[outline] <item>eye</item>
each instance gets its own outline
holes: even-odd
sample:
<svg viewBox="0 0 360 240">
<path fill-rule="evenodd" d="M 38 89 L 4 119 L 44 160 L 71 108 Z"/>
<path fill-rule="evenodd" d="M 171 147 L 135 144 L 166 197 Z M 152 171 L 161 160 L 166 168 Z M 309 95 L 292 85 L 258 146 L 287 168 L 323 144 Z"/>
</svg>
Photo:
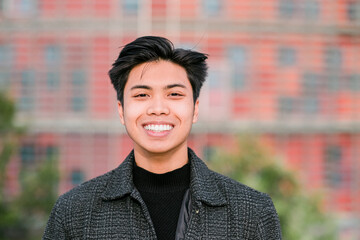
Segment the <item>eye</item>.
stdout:
<svg viewBox="0 0 360 240">
<path fill-rule="evenodd" d="M 169 96 L 175 97 L 179 97 L 184 95 L 179 93 L 173 92 L 175 93 L 170 93 Z"/>
<path fill-rule="evenodd" d="M 144 93 L 141 93 L 134 96 L 136 98 L 143 98 L 148 96 L 148 95 Z"/>
</svg>

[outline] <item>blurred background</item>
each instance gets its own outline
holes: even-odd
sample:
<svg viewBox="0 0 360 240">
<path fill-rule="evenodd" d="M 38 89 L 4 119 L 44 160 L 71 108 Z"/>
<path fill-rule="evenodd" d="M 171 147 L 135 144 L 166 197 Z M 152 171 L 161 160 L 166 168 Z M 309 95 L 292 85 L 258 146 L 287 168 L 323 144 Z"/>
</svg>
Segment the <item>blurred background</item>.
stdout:
<svg viewBox="0 0 360 240">
<path fill-rule="evenodd" d="M 58 195 L 89 179 L 104 173 L 118 166 L 133 147 L 117 117 L 116 96 L 107 74 L 123 45 L 142 35 L 157 35 L 169 38 L 176 46 L 209 54 L 209 75 L 200 95 L 200 120 L 193 127 L 189 145 L 213 168 L 271 195 L 279 212 L 285 239 L 360 239 L 360 0 L 113 0 L 0 0 L 0 234 L 0 239 L 39 239 L 52 206 Z M 216 156 L 225 152 L 229 155 L 221 158 Z"/>
</svg>

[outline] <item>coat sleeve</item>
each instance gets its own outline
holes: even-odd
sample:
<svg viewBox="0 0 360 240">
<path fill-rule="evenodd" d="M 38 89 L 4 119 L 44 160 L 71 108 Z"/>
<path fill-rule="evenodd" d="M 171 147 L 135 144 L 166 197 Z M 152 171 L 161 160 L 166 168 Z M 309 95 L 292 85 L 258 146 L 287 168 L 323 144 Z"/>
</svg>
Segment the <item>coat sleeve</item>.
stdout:
<svg viewBox="0 0 360 240">
<path fill-rule="evenodd" d="M 267 197 L 263 208 L 257 222 L 257 226 L 255 235 L 255 239 L 258 240 L 281 240 L 282 238 L 281 229 L 279 220 L 277 212 L 271 199 L 268 195 L 266 195 Z"/>
<path fill-rule="evenodd" d="M 63 221 L 63 217 L 62 215 L 63 211 L 61 211 L 61 199 L 59 198 L 52 210 L 48 221 L 45 230 L 42 240 L 63 240 L 67 239 L 66 237 L 64 225 Z"/>
</svg>

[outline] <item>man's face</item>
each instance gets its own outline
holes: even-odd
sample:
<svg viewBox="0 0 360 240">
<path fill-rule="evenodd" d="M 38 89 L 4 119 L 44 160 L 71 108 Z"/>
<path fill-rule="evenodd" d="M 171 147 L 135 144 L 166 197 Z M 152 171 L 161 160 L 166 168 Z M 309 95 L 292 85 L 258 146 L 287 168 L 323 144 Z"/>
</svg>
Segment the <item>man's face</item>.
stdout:
<svg viewBox="0 0 360 240">
<path fill-rule="evenodd" d="M 192 88 L 184 68 L 171 62 L 162 60 L 140 64 L 133 68 L 130 73 L 124 89 L 124 96 L 123 107 L 119 101 L 118 106 L 121 121 L 125 126 L 128 133 L 134 144 L 134 150 L 142 152 L 143 155 L 168 153 L 183 148 L 187 148 L 187 138 L 190 132 L 192 124 L 196 122 L 198 117 L 198 100 L 194 106 Z"/>
</svg>

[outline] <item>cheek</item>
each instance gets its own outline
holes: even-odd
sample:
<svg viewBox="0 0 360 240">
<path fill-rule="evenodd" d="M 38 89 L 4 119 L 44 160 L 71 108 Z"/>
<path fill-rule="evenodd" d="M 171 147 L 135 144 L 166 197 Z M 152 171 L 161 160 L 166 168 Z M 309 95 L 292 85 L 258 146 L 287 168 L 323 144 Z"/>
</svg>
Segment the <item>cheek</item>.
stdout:
<svg viewBox="0 0 360 240">
<path fill-rule="evenodd" d="M 193 105 L 189 104 L 185 104 L 181 105 L 177 105 L 173 107 L 174 113 L 184 122 L 192 122 L 193 119 L 194 109 Z"/>
<path fill-rule="evenodd" d="M 136 125 L 136 122 L 135 122 L 138 117 L 141 116 L 142 109 L 141 108 L 139 105 L 134 106 L 133 104 L 129 103 L 126 106 L 125 110 L 124 108 L 124 117 L 125 121 L 127 124 L 131 124 L 135 123 Z"/>
</svg>

